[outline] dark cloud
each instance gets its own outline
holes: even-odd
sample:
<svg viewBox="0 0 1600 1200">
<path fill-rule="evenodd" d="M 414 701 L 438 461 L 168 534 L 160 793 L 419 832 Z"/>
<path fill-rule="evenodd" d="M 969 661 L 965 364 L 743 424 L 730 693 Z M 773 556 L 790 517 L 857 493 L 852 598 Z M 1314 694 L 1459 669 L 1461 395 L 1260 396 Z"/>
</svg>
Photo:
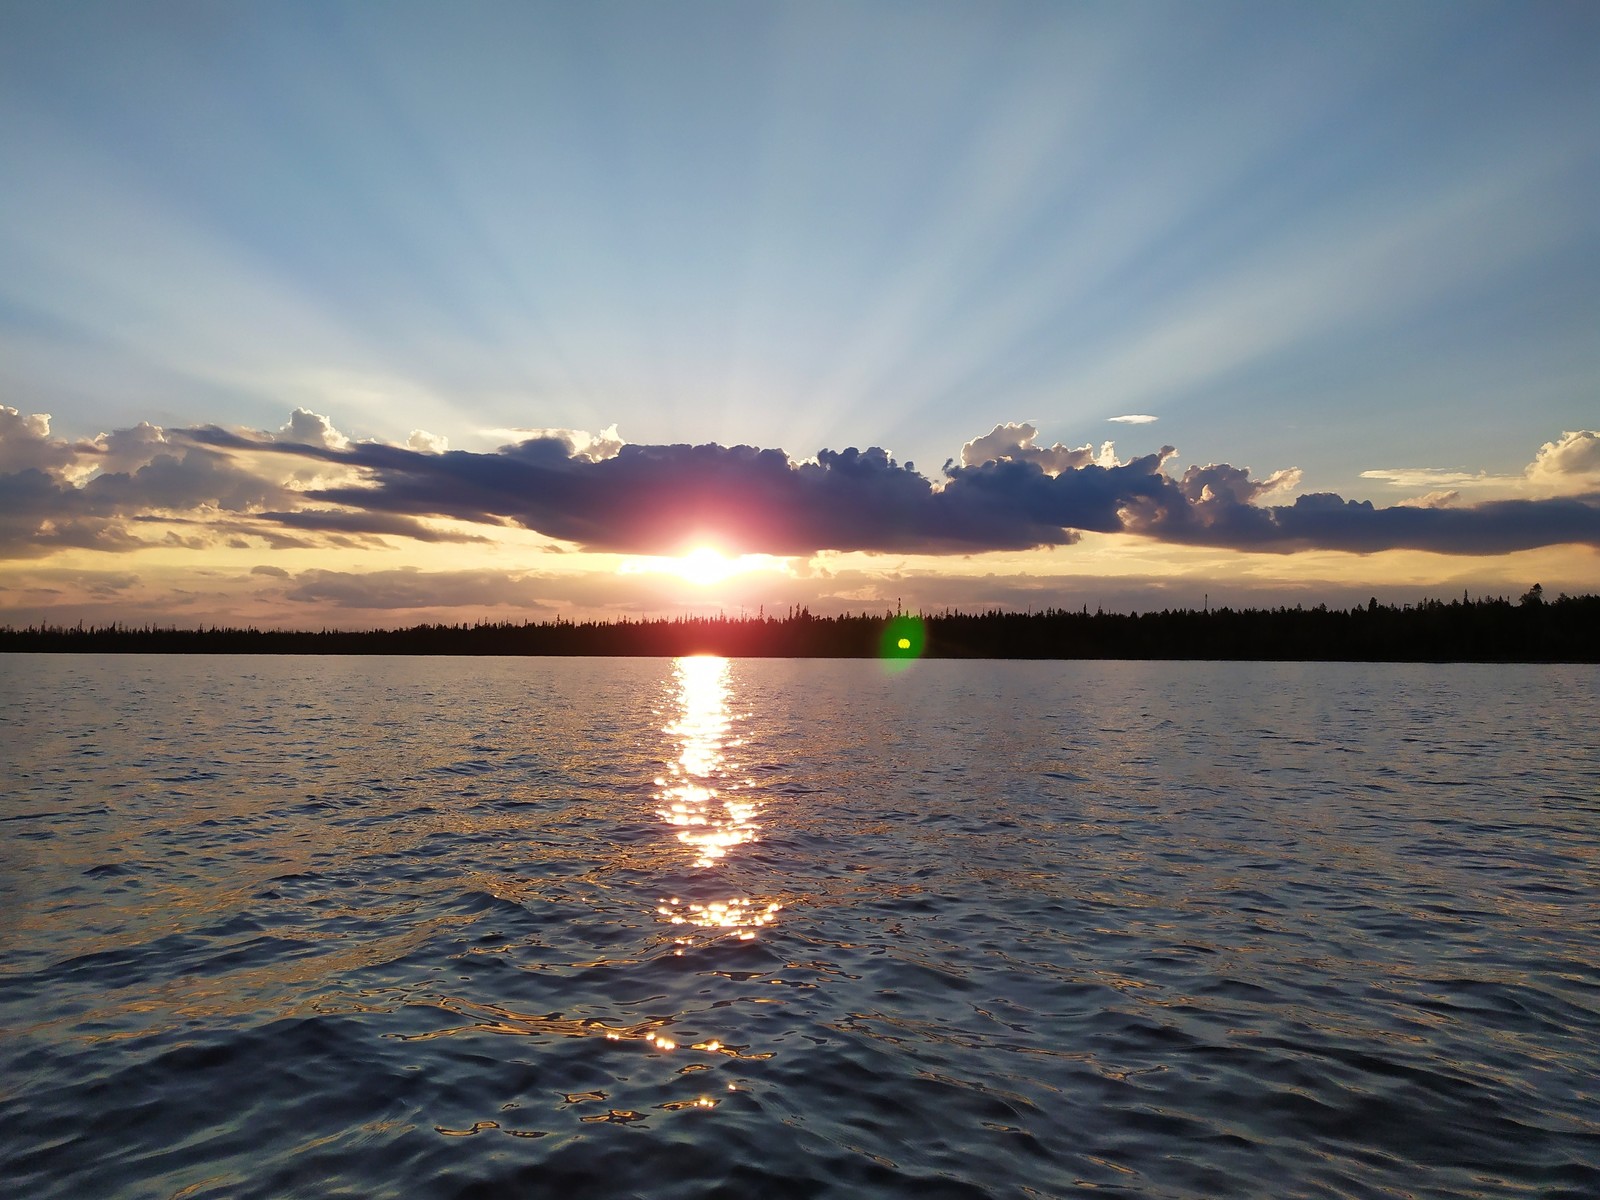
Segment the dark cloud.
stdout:
<svg viewBox="0 0 1600 1200">
<path fill-rule="evenodd" d="M 1298 496 L 1292 505 L 1260 509 L 1235 503 L 1219 508 L 1197 543 L 1284 552 L 1312 548 L 1368 553 L 1401 547 L 1450 554 L 1501 554 L 1553 544 L 1600 545 L 1600 496 L 1488 501 L 1469 508 L 1431 508 L 1400 505 L 1378 509 L 1368 501 L 1348 501 L 1331 493 Z"/>
<path fill-rule="evenodd" d="M 409 517 L 381 513 L 323 509 L 302 509 L 294 511 L 258 513 L 257 519 L 292 528 L 310 531 L 328 531 L 351 534 L 399 536 L 419 541 L 438 543 L 483 543 L 490 540 L 486 537 L 453 531 L 436 529 Z"/>
<path fill-rule="evenodd" d="M 1068 543 L 1076 537 L 1059 526 L 1016 521 L 1014 512 L 992 502 L 980 486 L 942 490 L 880 449 L 821 451 L 815 462 L 793 464 L 782 451 L 711 445 L 622 446 L 615 455 L 597 460 L 575 453 L 566 438 L 535 438 L 488 453 L 424 453 L 370 442 L 335 451 L 320 445 L 257 441 L 213 428 L 190 431 L 190 437 L 207 445 L 302 455 L 357 468 L 368 477 L 364 485 L 326 488 L 307 493 L 308 499 L 376 512 L 519 525 L 594 549 L 636 553 L 666 553 L 709 538 L 732 550 L 805 555 L 818 549 L 952 552 Z"/>
<path fill-rule="evenodd" d="M 93 514 L 80 489 L 61 482 L 43 470 L 32 467 L 0 475 L 0 558 L 34 558 L 64 548 L 122 551 L 140 548 L 146 543 L 132 536 L 122 524 Z"/>
<path fill-rule="evenodd" d="M 1172 447 L 1119 464 L 1108 450 L 1033 447 L 1033 429 L 1007 425 L 967 445 L 963 465 L 947 464 L 942 487 L 877 449 L 820 452 L 815 462 L 792 463 L 782 452 L 745 447 L 627 445 L 600 461 L 575 455 L 568 440 L 542 437 L 487 453 L 425 454 L 387 445 L 361 444 L 337 450 L 320 445 L 275 443 L 272 450 L 324 459 L 359 469 L 366 483 L 308 492 L 316 501 L 413 517 L 438 516 L 473 522 L 511 522 L 593 549 L 640 553 L 667 553 L 709 538 L 728 550 L 804 555 L 821 549 L 921 553 L 966 553 L 1071 544 L 1081 531 L 1132 533 L 1167 542 L 1282 553 L 1315 548 L 1367 553 L 1400 547 L 1451 554 L 1492 554 L 1562 543 L 1600 544 L 1600 507 L 1593 496 L 1506 500 L 1453 508 L 1386 507 L 1316 493 L 1276 507 L 1263 501 L 1299 480 L 1292 470 L 1257 479 L 1246 469 L 1220 464 L 1189 468 L 1180 478 L 1164 471 Z M 198 430 L 191 435 L 212 445 L 261 449 L 263 444 L 218 430 Z"/>
<path fill-rule="evenodd" d="M 32 557 L 66 546 L 111 551 L 135 550 L 149 544 L 132 533 L 127 522 L 145 519 L 153 512 L 192 512 L 201 509 L 240 515 L 281 496 L 282 489 L 238 466 L 228 456 L 201 448 L 189 448 L 174 454 L 162 454 L 130 473 L 99 474 L 81 486 L 34 467 L 0 475 L 0 556 Z"/>
<path fill-rule="evenodd" d="M 565 438 L 536 438 L 489 453 L 423 453 L 381 444 L 355 444 L 342 451 L 311 444 L 265 443 L 210 427 L 189 432 L 206 445 L 302 455 L 357 468 L 367 476 L 366 484 L 311 491 L 309 499 L 370 511 L 519 525 L 593 549 L 635 553 L 671 552 L 709 538 L 728 550 L 794 555 L 823 549 L 947 553 L 1071 544 L 1078 528 L 1115 530 L 1118 497 L 1148 492 L 1157 457 L 1123 467 L 1085 469 L 1050 478 L 1037 464 L 1005 461 L 952 470 L 944 489 L 877 448 L 819 452 L 816 461 L 794 464 L 782 451 L 712 445 L 622 446 L 614 456 L 597 460 L 575 454 Z M 1058 520 L 1058 510 L 1078 520 Z"/>
<path fill-rule="evenodd" d="M 632 445 L 556 429 L 485 453 L 351 441 L 322 416 L 299 409 L 277 433 L 246 435 L 212 426 L 165 431 L 147 425 L 71 445 L 49 435 L 47 420 L 4 409 L 0 419 L 0 552 L 19 558 L 67 545 L 119 550 L 149 544 L 133 536 L 134 522 L 160 520 L 204 526 L 203 538 L 263 538 L 274 545 L 359 545 L 381 535 L 433 542 L 484 540 L 431 527 L 426 518 L 446 518 L 479 525 L 517 525 L 593 550 L 668 555 L 709 540 L 727 551 L 806 556 L 820 550 L 961 554 L 1073 544 L 1083 531 L 1133 534 L 1159 541 L 1280 553 L 1316 548 L 1367 553 L 1401 547 L 1452 554 L 1494 554 L 1568 542 L 1600 547 L 1600 501 L 1591 482 L 1600 443 L 1593 432 L 1570 433 L 1544 447 L 1527 474 L 1527 487 L 1588 489 L 1578 494 L 1430 506 L 1408 503 L 1387 507 L 1316 493 L 1274 506 L 1271 498 L 1299 482 L 1294 470 L 1256 478 L 1246 469 L 1218 463 L 1169 474 L 1170 447 L 1120 463 L 1111 445 L 1038 447 L 1032 424 L 1003 424 L 967 444 L 936 481 L 878 449 L 825 450 L 798 464 L 780 450 L 714 445 Z"/>
</svg>

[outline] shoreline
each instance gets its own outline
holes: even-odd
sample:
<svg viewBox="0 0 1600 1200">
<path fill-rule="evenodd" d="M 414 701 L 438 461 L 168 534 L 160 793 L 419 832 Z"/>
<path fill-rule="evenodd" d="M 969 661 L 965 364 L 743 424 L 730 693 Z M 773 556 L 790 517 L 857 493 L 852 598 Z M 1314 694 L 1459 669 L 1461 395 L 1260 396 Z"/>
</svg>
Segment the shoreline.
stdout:
<svg viewBox="0 0 1600 1200">
<path fill-rule="evenodd" d="M 1505 599 L 1434 601 L 1396 607 L 1373 604 L 1346 610 L 1315 608 L 1172 610 L 1129 614 L 1048 609 L 1037 612 L 813 615 L 801 608 L 782 617 L 623 619 L 615 621 L 426 625 L 380 630 L 267 630 L 252 628 L 0 627 L 0 653 L 331 655 L 403 655 L 423 657 L 677 657 L 696 654 L 749 658 L 1215 661 L 1600 663 L 1600 595 L 1515 604 Z"/>
</svg>

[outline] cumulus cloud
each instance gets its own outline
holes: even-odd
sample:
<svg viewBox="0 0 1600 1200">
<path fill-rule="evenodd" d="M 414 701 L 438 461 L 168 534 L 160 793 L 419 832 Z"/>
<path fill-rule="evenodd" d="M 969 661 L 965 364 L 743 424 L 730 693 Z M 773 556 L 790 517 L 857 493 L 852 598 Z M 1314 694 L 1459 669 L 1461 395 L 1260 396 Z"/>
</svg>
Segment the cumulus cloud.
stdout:
<svg viewBox="0 0 1600 1200">
<path fill-rule="evenodd" d="M 304 408 L 297 408 L 292 414 L 288 422 L 278 430 L 278 441 L 315 446 L 330 450 L 342 450 L 350 444 L 350 439 L 334 427 L 331 419 Z"/>
<path fill-rule="evenodd" d="M 100 474 L 125 473 L 135 471 L 148 464 L 161 454 L 172 452 L 164 430 L 148 422 L 142 422 L 131 428 L 98 434 L 85 449 L 92 449 L 85 462 Z"/>
<path fill-rule="evenodd" d="M 1600 507 L 1582 499 L 1504 501 L 1464 508 L 1379 507 L 1329 494 L 1304 495 L 1285 505 L 1268 503 L 1300 481 L 1293 468 L 1259 478 L 1228 463 L 1189 468 L 1180 478 L 1166 472 L 1172 446 L 1122 463 L 1111 447 L 1039 447 L 1035 426 L 1005 423 L 967 444 L 937 483 L 898 463 L 883 449 L 821 451 L 812 461 L 794 462 L 784 452 L 743 446 L 625 445 L 603 458 L 580 453 L 569 436 L 532 437 L 488 454 L 451 451 L 434 456 L 376 443 L 353 444 L 343 451 L 298 450 L 356 469 L 362 483 L 307 492 L 312 501 L 412 517 L 520 525 L 585 548 L 633 553 L 668 553 L 708 539 L 731 551 L 794 555 L 825 549 L 931 553 L 967 553 L 1072 544 L 1082 531 L 1125 533 L 1176 543 L 1284 553 L 1315 547 L 1365 553 L 1396 547 L 1476 555 L 1562 543 L 1600 544 Z M 216 448 L 260 449 L 263 442 L 213 428 L 189 435 Z"/>
<path fill-rule="evenodd" d="M 1536 490 L 1559 494 L 1568 494 L 1600 491 L 1600 432 L 1589 430 L 1564 432 L 1558 440 L 1544 443 L 1524 473 L 1530 484 Z"/>
<path fill-rule="evenodd" d="M 410 431 L 406 444 L 410 449 L 426 453 L 442 453 L 448 449 L 448 440 L 444 437 L 418 429 Z"/>
<path fill-rule="evenodd" d="M 527 443 L 564 445 L 567 457 L 598 461 L 616 456 L 625 444 L 615 423 L 597 434 L 586 431 L 561 428 L 500 429 L 483 431 L 488 436 L 501 439 L 507 444 L 501 449 L 509 449 Z"/>
<path fill-rule="evenodd" d="M 1211 464 L 1203 467 L 1189 467 L 1179 482 L 1179 490 L 1192 505 L 1201 506 L 1222 502 L 1239 505 L 1254 504 L 1275 493 L 1292 490 L 1299 484 L 1302 474 L 1299 469 L 1292 468 L 1278 471 L 1261 480 L 1252 479 L 1248 469 L 1236 468 L 1226 464 Z"/>
<path fill-rule="evenodd" d="M 134 550 L 150 543 L 132 533 L 127 522 L 157 511 L 190 512 L 203 509 L 227 513 L 243 513 L 281 495 L 281 487 L 236 463 L 230 456 L 201 446 L 172 447 L 137 428 L 75 444 L 48 437 L 47 422 L 8 422 L 0 432 L 0 461 L 21 466 L 0 471 L 0 557 L 33 557 L 66 547 L 112 551 Z M 127 465 L 145 460 L 133 470 L 104 471 L 102 464 Z"/>
<path fill-rule="evenodd" d="M 62 471 L 76 462 L 77 449 L 64 440 L 50 436 L 50 414 L 24 414 L 9 406 L 0 406 L 0 472 L 17 472 L 31 469 L 51 473 Z"/>
<path fill-rule="evenodd" d="M 313 546 L 317 543 L 281 534 L 278 526 L 368 535 L 387 533 L 424 541 L 471 541 L 474 536 L 439 532 L 413 520 L 382 514 L 352 513 L 322 517 L 302 515 L 290 475 L 291 461 L 280 457 L 272 469 L 263 471 L 261 462 L 208 447 L 146 422 L 74 442 L 51 435 L 48 414 L 24 415 L 12 408 L 0 408 L 0 557 L 31 558 L 69 547 L 122 553 L 160 544 L 196 548 L 222 541 L 237 545 L 241 537 L 254 536 L 277 548 Z M 262 434 L 264 443 L 282 442 L 287 450 L 341 452 L 352 444 L 327 418 L 300 408 L 275 435 Z"/>
<path fill-rule="evenodd" d="M 1445 494 L 1384 508 L 1326 493 L 1286 498 L 1301 478 L 1293 468 L 1262 476 L 1224 462 L 1172 471 L 1173 446 L 1122 462 L 1112 445 L 1041 446 L 1032 423 L 1003 423 L 967 443 L 933 480 L 879 448 L 823 450 L 807 461 L 751 446 L 625 444 L 614 427 L 596 435 L 567 430 L 537 430 L 485 453 L 451 450 L 425 435 L 406 446 L 349 439 L 326 417 L 300 409 L 277 431 L 246 433 L 213 427 L 165 431 L 146 425 L 73 444 L 51 436 L 47 419 L 4 410 L 0 432 L 0 553 L 22 558 L 65 546 L 128 551 L 163 538 L 175 544 L 365 545 L 385 536 L 428 542 L 488 540 L 434 523 L 441 519 L 485 526 L 519 526 L 590 550 L 669 555 L 708 540 L 727 552 L 808 555 L 821 550 L 957 554 L 1071 545 L 1085 531 L 1129 534 L 1166 542 L 1282 553 L 1315 548 L 1365 553 L 1396 548 L 1479 555 L 1567 543 L 1600 545 L 1597 434 L 1569 433 L 1543 446 L 1523 477 L 1525 493 L 1468 505 Z"/>
<path fill-rule="evenodd" d="M 49 414 L 23 414 L 13 408 L 0 405 L 0 474 L 36 469 L 57 479 L 79 484 L 97 476 L 138 471 L 163 453 L 178 453 L 168 443 L 163 430 L 145 421 L 135 426 L 74 441 L 52 436 Z"/>
<path fill-rule="evenodd" d="M 996 426 L 991 432 L 966 443 L 961 449 L 960 464 L 964 467 L 978 467 L 992 461 L 1013 461 L 1034 463 L 1051 476 L 1092 464 L 1107 467 L 1116 465 L 1113 442 L 1103 442 L 1098 451 L 1091 443 L 1074 449 L 1057 443 L 1047 448 L 1034 445 L 1038 430 L 1029 423 L 1003 423 Z"/>
</svg>

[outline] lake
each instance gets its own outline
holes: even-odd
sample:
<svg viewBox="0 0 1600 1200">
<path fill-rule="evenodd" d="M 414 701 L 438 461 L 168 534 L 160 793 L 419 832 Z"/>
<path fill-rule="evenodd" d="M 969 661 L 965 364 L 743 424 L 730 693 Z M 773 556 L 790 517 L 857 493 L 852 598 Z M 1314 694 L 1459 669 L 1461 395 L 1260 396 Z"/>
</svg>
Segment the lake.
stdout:
<svg viewBox="0 0 1600 1200">
<path fill-rule="evenodd" d="M 1600 691 L 1594 666 L 921 661 L 898 673 L 872 661 L 4 656 L 0 662 L 0 1167 L 9 1195 L 32 1197 L 1051 1197 L 1572 1197 L 1600 1196 Z"/>
</svg>

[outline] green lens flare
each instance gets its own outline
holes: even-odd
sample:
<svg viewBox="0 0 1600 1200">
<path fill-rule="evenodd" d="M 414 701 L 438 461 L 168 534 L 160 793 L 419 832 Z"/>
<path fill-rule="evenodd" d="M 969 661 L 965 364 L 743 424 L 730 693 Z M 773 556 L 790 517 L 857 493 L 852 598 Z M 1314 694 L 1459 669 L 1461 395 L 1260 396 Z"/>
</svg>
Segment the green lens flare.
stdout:
<svg viewBox="0 0 1600 1200">
<path fill-rule="evenodd" d="M 902 614 L 890 618 L 885 627 L 880 642 L 880 659 L 894 670 L 902 669 L 923 654 L 926 646 L 926 628 L 922 618 L 915 616 Z"/>
</svg>

